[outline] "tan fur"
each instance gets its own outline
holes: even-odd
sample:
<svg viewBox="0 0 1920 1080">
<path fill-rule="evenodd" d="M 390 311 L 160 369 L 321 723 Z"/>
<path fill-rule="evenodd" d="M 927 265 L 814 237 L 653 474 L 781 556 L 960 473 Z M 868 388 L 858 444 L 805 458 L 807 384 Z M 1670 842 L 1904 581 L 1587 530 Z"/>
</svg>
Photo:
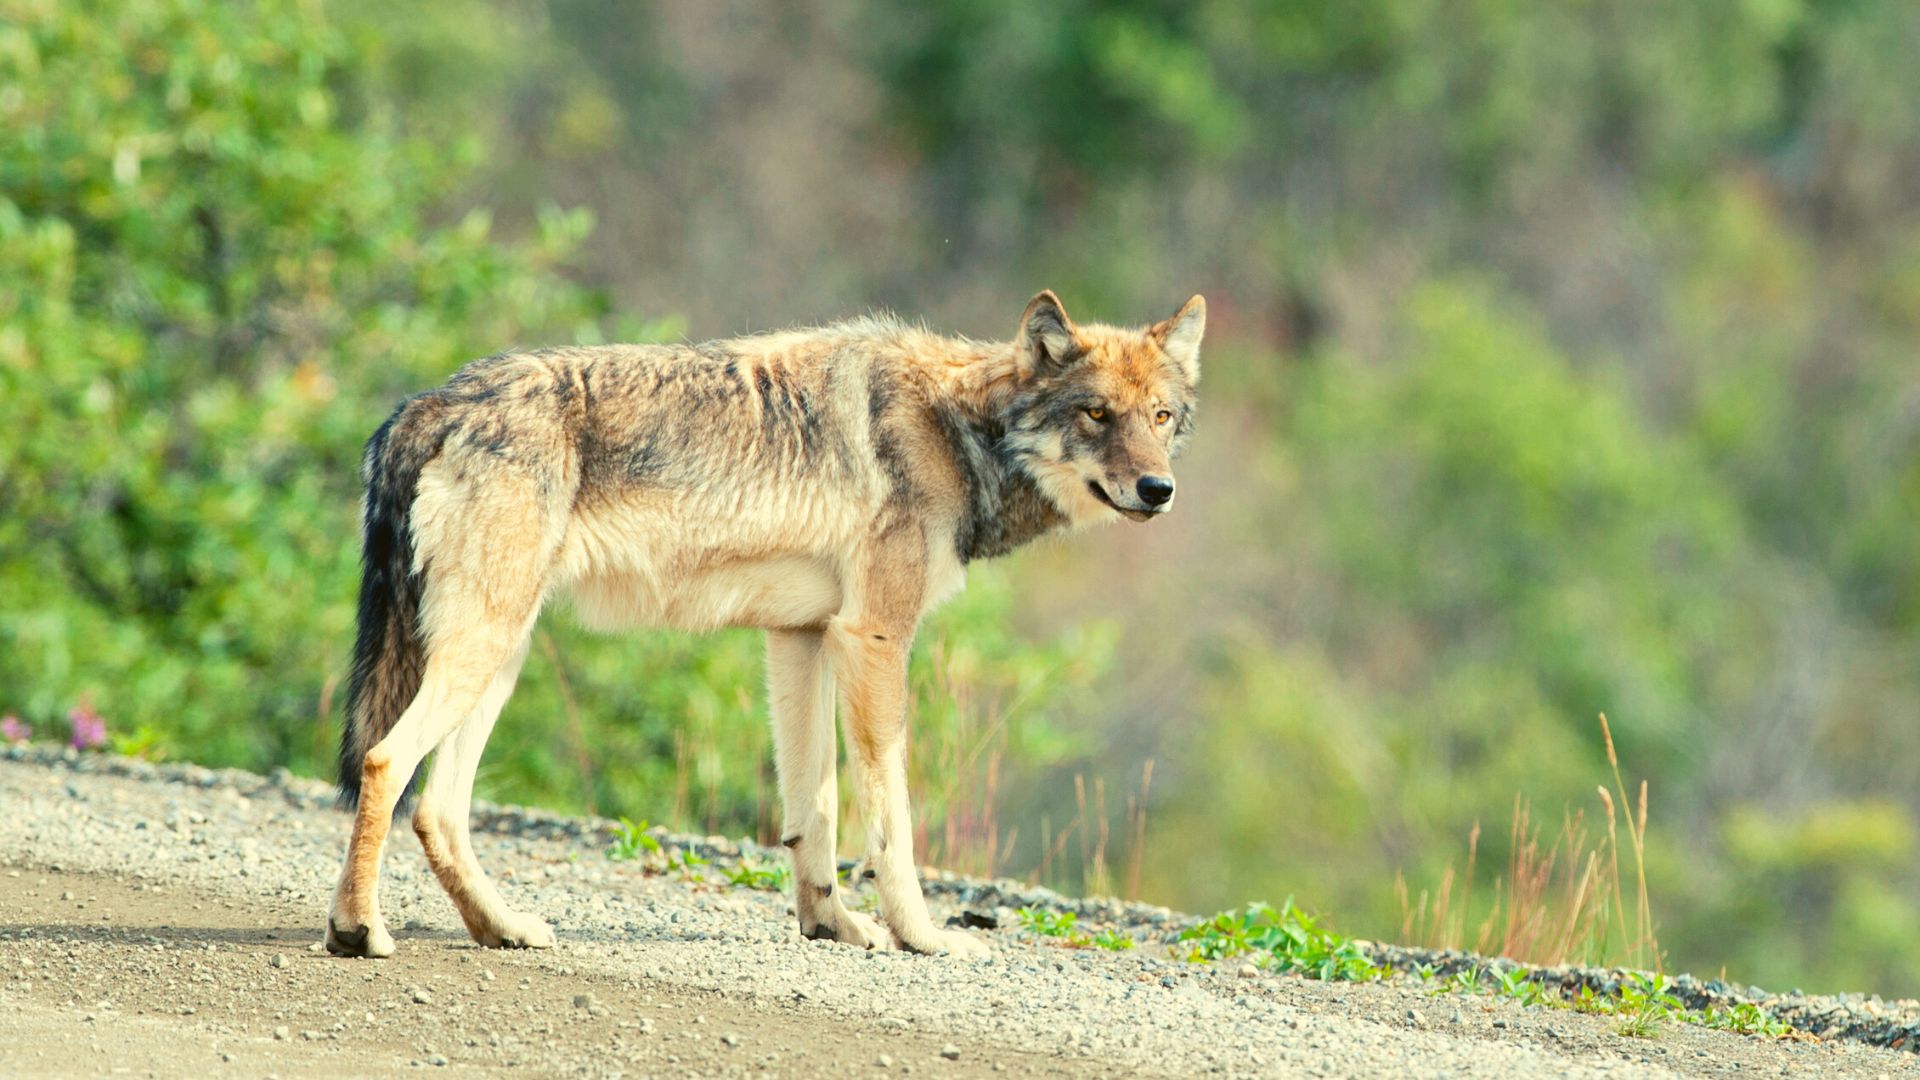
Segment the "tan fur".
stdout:
<svg viewBox="0 0 1920 1080">
<path fill-rule="evenodd" d="M 1196 296 L 1171 319 L 1143 330 L 1074 325 L 1051 292 L 1031 301 L 1011 343 L 946 338 L 883 318 L 689 346 L 554 349 L 475 362 L 443 387 L 405 402 L 369 444 L 365 582 L 342 766 L 342 789 L 358 809 L 326 940 L 334 953 L 383 956 L 394 949 L 376 905 L 379 857 L 395 807 L 429 750 L 439 754 L 413 822 L 433 868 L 475 939 L 487 945 L 550 946 L 546 923 L 509 909 L 474 860 L 466 818 L 474 771 L 491 728 L 514 685 L 534 618 L 549 599 L 567 601 L 590 627 L 765 628 L 776 757 L 802 933 L 859 945 L 969 954 L 985 949 L 972 937 L 932 926 L 916 876 L 905 774 L 906 665 L 919 620 L 963 583 L 967 562 L 1005 553 L 1042 534 L 1126 515 L 1143 520 L 1172 505 L 1171 459 L 1190 431 L 1205 306 Z M 844 723 L 884 925 L 847 909 L 835 885 L 835 697 Z"/>
</svg>

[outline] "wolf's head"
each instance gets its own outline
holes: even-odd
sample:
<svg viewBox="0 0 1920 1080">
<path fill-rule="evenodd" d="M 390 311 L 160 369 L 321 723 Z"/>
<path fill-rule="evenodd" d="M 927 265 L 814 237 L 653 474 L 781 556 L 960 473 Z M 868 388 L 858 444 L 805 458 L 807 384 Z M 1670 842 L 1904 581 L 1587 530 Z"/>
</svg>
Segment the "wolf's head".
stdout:
<svg viewBox="0 0 1920 1080">
<path fill-rule="evenodd" d="M 1144 522 L 1172 507 L 1176 491 L 1171 464 L 1191 433 L 1205 316 L 1205 300 L 1196 294 L 1168 319 L 1143 329 L 1074 324 L 1054 292 L 1044 290 L 1027 305 L 1013 348 L 1022 389 L 1013 403 L 1004 444 L 1011 458 L 1070 521 L 1085 525 L 1115 513 Z"/>
</svg>

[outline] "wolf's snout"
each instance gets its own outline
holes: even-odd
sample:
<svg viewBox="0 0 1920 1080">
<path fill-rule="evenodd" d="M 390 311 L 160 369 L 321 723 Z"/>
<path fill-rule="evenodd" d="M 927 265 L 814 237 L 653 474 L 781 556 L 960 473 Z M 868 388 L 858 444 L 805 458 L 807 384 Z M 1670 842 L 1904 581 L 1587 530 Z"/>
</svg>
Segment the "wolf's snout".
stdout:
<svg viewBox="0 0 1920 1080">
<path fill-rule="evenodd" d="M 1148 475 L 1140 478 L 1136 485 L 1136 491 L 1140 499 L 1147 505 L 1156 507 L 1166 504 L 1174 497 L 1174 481 L 1169 477 Z"/>
</svg>

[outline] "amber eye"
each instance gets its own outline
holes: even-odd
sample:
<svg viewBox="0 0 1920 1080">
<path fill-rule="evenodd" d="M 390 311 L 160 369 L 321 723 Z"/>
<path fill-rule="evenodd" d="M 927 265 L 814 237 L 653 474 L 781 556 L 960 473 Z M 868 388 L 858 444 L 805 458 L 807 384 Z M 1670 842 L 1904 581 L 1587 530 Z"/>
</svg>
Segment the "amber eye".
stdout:
<svg viewBox="0 0 1920 1080">
<path fill-rule="evenodd" d="M 1167 410 L 1160 410 L 1155 415 L 1155 423 L 1158 425 L 1164 425 L 1172 419 L 1172 413 Z"/>
<path fill-rule="evenodd" d="M 1086 409 L 1086 413 L 1093 421 L 1102 422 L 1106 419 L 1107 413 L 1105 409 L 1101 407 L 1091 407 Z"/>
</svg>

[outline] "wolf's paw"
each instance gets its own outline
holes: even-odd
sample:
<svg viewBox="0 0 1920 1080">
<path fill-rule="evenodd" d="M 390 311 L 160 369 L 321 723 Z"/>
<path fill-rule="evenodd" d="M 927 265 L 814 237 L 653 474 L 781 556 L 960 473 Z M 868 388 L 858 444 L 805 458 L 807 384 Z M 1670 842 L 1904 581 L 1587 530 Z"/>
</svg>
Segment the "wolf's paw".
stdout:
<svg viewBox="0 0 1920 1080">
<path fill-rule="evenodd" d="M 803 936 L 812 940 L 831 940 L 869 950 L 890 950 L 893 937 L 871 917 L 841 907 L 826 921 L 802 927 Z"/>
<path fill-rule="evenodd" d="M 536 916 L 517 912 L 510 912 L 499 920 L 492 929 L 475 935 L 480 944 L 492 948 L 524 948 L 541 949 L 552 948 L 556 943 L 556 937 L 550 925 Z"/>
<path fill-rule="evenodd" d="M 329 917 L 324 946 L 332 955 L 350 957 L 385 958 L 395 953 L 395 942 L 377 917 L 366 924 L 354 929 L 342 929 L 340 921 L 335 917 Z"/>
<path fill-rule="evenodd" d="M 976 960 L 992 956 L 992 949 L 986 942 L 964 931 L 934 929 L 929 927 L 910 936 L 896 935 L 902 948 L 915 953 L 926 955 L 949 955 L 959 959 Z"/>
</svg>

